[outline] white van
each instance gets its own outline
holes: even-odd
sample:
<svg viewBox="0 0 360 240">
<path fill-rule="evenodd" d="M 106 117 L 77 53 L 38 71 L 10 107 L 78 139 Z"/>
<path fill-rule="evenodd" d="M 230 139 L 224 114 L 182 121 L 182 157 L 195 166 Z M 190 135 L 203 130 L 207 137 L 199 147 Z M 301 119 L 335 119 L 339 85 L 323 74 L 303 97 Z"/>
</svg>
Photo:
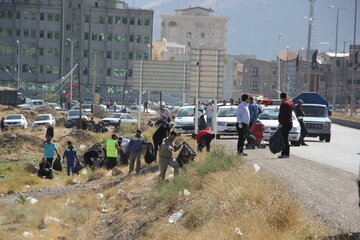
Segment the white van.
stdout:
<svg viewBox="0 0 360 240">
<path fill-rule="evenodd" d="M 45 106 L 45 104 L 43 100 L 27 100 L 25 104 L 18 105 L 18 108 L 25 109 L 34 109 L 36 108 Z"/>
</svg>

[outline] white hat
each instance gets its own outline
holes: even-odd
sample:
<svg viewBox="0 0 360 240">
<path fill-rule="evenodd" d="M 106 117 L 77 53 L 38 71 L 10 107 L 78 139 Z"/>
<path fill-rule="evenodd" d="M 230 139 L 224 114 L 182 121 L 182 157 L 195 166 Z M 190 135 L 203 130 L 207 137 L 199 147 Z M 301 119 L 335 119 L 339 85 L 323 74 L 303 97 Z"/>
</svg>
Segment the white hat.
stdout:
<svg viewBox="0 0 360 240">
<path fill-rule="evenodd" d="M 211 103 L 213 101 L 210 99 L 209 98 L 208 103 Z"/>
</svg>

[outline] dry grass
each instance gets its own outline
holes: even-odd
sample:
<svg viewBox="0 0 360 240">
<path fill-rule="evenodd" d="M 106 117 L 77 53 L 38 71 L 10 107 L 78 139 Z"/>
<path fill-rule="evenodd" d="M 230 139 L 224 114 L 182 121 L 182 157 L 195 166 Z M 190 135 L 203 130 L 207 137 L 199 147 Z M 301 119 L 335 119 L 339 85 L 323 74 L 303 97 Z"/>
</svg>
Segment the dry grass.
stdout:
<svg viewBox="0 0 360 240">
<path fill-rule="evenodd" d="M 91 173 L 88 178 L 87 182 L 98 180 L 106 176 L 106 175 L 109 171 L 105 169 L 101 168 L 99 169 L 98 169 L 92 172 Z"/>
<path fill-rule="evenodd" d="M 346 113 L 333 112 L 332 117 L 337 118 L 349 120 L 360 122 L 360 116 L 358 115 L 354 116 L 350 116 Z"/>
</svg>

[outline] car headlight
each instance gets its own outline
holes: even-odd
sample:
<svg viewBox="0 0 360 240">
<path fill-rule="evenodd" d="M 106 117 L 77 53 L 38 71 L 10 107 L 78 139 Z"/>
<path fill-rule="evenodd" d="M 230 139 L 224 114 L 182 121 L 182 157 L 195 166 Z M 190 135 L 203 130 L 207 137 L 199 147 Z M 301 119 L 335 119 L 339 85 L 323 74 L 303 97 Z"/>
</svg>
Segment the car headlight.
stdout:
<svg viewBox="0 0 360 240">
<path fill-rule="evenodd" d="M 227 124 L 224 122 L 218 122 L 217 125 L 220 126 L 225 126 Z"/>
<path fill-rule="evenodd" d="M 330 129 L 331 127 L 331 123 L 330 122 L 326 122 L 325 124 L 324 122 L 323 129 Z"/>
</svg>

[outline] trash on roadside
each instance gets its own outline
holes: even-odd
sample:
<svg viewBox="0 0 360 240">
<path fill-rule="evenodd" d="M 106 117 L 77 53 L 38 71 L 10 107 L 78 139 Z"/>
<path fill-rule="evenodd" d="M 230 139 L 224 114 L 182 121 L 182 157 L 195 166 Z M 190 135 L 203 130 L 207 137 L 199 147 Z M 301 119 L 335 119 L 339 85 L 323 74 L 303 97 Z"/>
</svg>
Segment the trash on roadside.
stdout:
<svg viewBox="0 0 360 240">
<path fill-rule="evenodd" d="M 22 233 L 24 234 L 22 234 L 24 238 L 32 238 L 33 236 L 34 235 L 30 232 L 26 231 L 24 232 Z"/>
<path fill-rule="evenodd" d="M 99 192 L 96 196 L 97 199 L 100 200 L 104 198 L 104 194 L 100 193 Z"/>
<path fill-rule="evenodd" d="M 49 225 L 48 224 L 60 222 L 59 218 L 56 218 L 51 216 L 47 214 L 46 214 L 43 221 L 44 221 L 45 225 Z"/>
<path fill-rule="evenodd" d="M 106 177 L 112 177 L 112 170 L 110 170 L 106 175 Z"/>
<path fill-rule="evenodd" d="M 254 166 L 255 171 L 254 175 L 255 174 L 260 170 L 260 166 L 257 164 L 252 165 Z"/>
<path fill-rule="evenodd" d="M 183 209 L 181 209 L 181 210 L 177 212 L 172 214 L 169 218 L 168 222 L 171 223 L 175 223 L 182 217 L 184 213 Z"/>
<path fill-rule="evenodd" d="M 86 146 L 84 145 L 80 145 L 79 149 L 80 147 L 80 151 L 81 149 L 82 151 L 86 149 Z"/>
<path fill-rule="evenodd" d="M 27 197 L 26 200 L 31 204 L 35 204 L 39 201 L 35 198 L 31 197 Z"/>
<path fill-rule="evenodd" d="M 82 175 L 87 175 L 88 173 L 89 172 L 85 169 L 84 168 L 81 172 Z"/>
<path fill-rule="evenodd" d="M 109 209 L 102 209 L 101 212 L 104 213 L 108 213 L 109 211 Z"/>
<path fill-rule="evenodd" d="M 235 230 L 235 234 L 240 237 L 243 237 L 243 235 L 240 229 L 241 228 L 236 228 Z"/>
<path fill-rule="evenodd" d="M 30 185 L 25 185 L 25 189 L 31 188 L 30 187 Z"/>
<path fill-rule="evenodd" d="M 184 189 L 183 194 L 183 195 L 187 197 L 188 195 L 189 197 L 191 193 L 186 189 Z"/>
<path fill-rule="evenodd" d="M 42 229 L 41 228 L 40 232 L 48 232 L 48 229 L 46 228 Z"/>
</svg>

